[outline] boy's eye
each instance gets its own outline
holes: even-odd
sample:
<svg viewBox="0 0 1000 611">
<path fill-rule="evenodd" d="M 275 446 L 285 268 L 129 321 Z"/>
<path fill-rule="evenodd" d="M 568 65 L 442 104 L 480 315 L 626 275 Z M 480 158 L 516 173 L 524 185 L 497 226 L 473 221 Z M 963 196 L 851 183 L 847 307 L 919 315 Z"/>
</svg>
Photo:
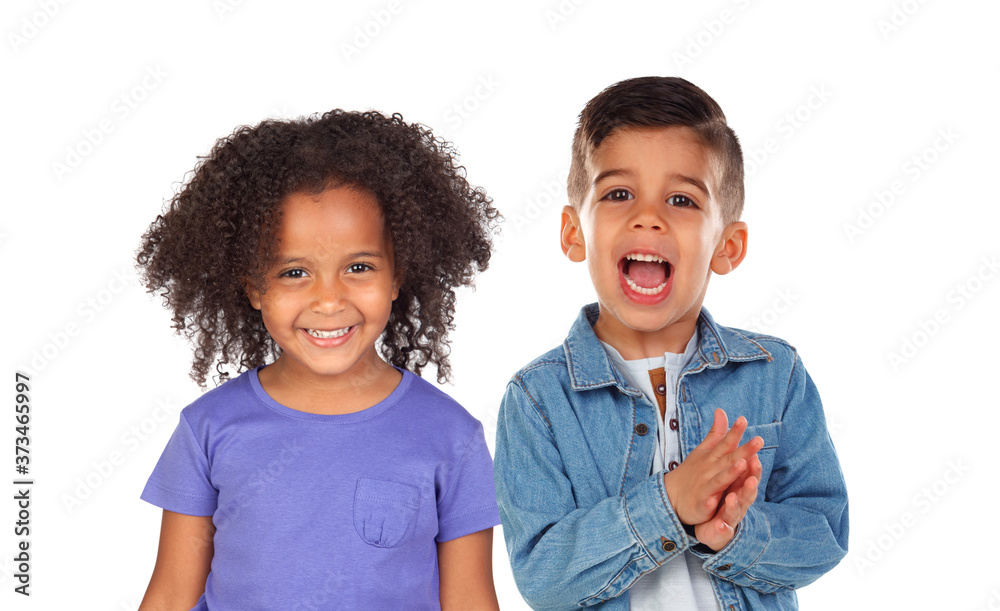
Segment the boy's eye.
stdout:
<svg viewBox="0 0 1000 611">
<path fill-rule="evenodd" d="M 605 199 L 612 201 L 626 201 L 633 198 L 632 194 L 628 190 L 622 189 L 614 189 L 604 196 L 604 200 Z"/>
<path fill-rule="evenodd" d="M 677 207 L 696 207 L 695 202 L 691 198 L 684 195 L 673 195 L 668 198 L 667 201 L 670 205 Z"/>
<path fill-rule="evenodd" d="M 371 270 L 372 268 L 371 266 L 365 263 L 354 263 L 348 267 L 348 273 L 362 273 Z"/>
</svg>

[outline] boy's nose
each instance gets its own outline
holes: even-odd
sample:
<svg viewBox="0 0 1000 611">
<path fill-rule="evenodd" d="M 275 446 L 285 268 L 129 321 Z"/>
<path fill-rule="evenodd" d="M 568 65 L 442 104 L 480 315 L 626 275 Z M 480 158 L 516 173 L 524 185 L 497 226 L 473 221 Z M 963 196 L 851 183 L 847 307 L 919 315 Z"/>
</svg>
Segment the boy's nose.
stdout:
<svg viewBox="0 0 1000 611">
<path fill-rule="evenodd" d="M 662 231 L 665 227 L 665 223 L 661 213 L 663 204 L 659 202 L 647 200 L 637 201 L 633 207 L 634 213 L 632 219 L 632 225 L 633 229 L 648 229 L 656 231 Z"/>
</svg>

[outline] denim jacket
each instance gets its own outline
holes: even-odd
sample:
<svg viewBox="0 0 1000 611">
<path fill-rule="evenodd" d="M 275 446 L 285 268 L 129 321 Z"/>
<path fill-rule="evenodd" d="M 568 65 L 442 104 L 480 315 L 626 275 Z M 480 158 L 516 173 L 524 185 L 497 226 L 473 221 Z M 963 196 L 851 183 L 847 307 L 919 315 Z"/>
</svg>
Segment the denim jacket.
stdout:
<svg viewBox="0 0 1000 611">
<path fill-rule="evenodd" d="M 593 330 L 599 308 L 594 303 L 582 309 L 564 344 L 525 366 L 508 384 L 498 417 L 495 457 L 495 479 L 502 524 L 515 580 L 525 600 L 535 609 L 556 610 L 592 606 L 603 609 L 628 609 L 627 589 L 643 575 L 691 550 L 703 560 L 722 610 L 798 609 L 794 589 L 805 586 L 835 566 L 847 552 L 848 510 L 846 488 L 817 391 L 793 347 L 778 339 L 719 326 L 703 308 L 699 317 L 700 346 L 679 379 L 676 391 L 681 452 L 684 457 L 703 440 L 712 423 L 714 408 L 723 408 L 731 423 L 742 414 L 749 422 L 742 443 L 758 435 L 766 442 L 758 454 L 763 468 L 757 497 L 726 547 L 715 553 L 687 533 L 667 498 L 662 472 L 650 475 L 656 441 L 656 408 L 614 368 Z"/>
</svg>

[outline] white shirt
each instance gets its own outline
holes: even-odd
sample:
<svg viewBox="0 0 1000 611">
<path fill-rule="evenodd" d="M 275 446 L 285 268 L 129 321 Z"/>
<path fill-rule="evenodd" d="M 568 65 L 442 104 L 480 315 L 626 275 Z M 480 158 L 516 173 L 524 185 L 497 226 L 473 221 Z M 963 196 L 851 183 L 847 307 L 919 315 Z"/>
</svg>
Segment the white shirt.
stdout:
<svg viewBox="0 0 1000 611">
<path fill-rule="evenodd" d="M 654 455 L 651 473 L 661 473 L 680 462 L 679 431 L 664 424 L 678 420 L 676 397 L 678 380 L 682 371 L 692 360 L 698 345 L 699 334 L 696 329 L 683 354 L 667 353 L 659 357 L 625 360 L 613 346 L 602 342 L 609 357 L 629 384 L 642 391 L 647 400 L 653 404 L 657 419 L 657 449 Z M 686 549 L 683 554 L 640 578 L 630 589 L 630 609 L 637 611 L 650 611 L 669 608 L 673 611 L 718 611 L 719 607 L 708 574 L 702 567 L 703 561 Z M 665 408 L 664 418 L 660 416 L 657 399 L 648 372 L 663 367 L 666 379 Z"/>
</svg>

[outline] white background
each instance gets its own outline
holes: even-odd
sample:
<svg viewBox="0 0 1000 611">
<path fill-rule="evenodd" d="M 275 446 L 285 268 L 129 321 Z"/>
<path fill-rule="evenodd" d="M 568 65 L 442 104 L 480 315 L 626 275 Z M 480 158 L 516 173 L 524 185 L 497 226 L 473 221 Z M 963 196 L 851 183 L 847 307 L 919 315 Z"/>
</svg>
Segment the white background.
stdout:
<svg viewBox="0 0 1000 611">
<path fill-rule="evenodd" d="M 490 270 L 460 298 L 452 351 L 456 383 L 446 389 L 484 422 L 491 445 L 498 401 L 509 376 L 529 359 L 560 343 L 580 306 L 594 298 L 584 266 L 568 263 L 558 249 L 557 232 L 574 121 L 585 102 L 607 85 L 632 76 L 681 74 L 705 89 L 723 106 L 753 165 L 747 185 L 748 258 L 735 274 L 713 280 L 706 304 L 724 325 L 751 326 L 784 337 L 799 349 L 821 392 L 851 494 L 851 553 L 834 571 L 799 592 L 805 609 L 900 608 L 976 610 L 1000 606 L 996 426 L 999 281 L 994 267 L 1000 254 L 997 167 L 1000 49 L 994 29 L 1000 12 L 996 2 L 721 0 L 710 2 L 511 1 L 487 7 L 459 1 L 278 2 L 274 1 L 70 2 L 11 0 L 3 8 L 3 213 L 0 217 L 4 336 L 0 356 L 7 394 L 0 508 L 0 606 L 6 609 L 136 609 L 155 557 L 160 511 L 137 498 L 177 419 L 177 411 L 200 394 L 187 376 L 191 350 L 171 332 L 168 313 L 133 281 L 132 259 L 141 234 L 214 139 L 270 116 L 293 117 L 338 107 L 399 112 L 456 144 L 472 182 L 485 187 L 507 218 Z M 32 372 L 31 598 L 14 595 L 13 408 L 15 371 Z M 495 543 L 495 578 L 503 609 L 525 608 L 514 586 L 498 528 Z"/>
</svg>

